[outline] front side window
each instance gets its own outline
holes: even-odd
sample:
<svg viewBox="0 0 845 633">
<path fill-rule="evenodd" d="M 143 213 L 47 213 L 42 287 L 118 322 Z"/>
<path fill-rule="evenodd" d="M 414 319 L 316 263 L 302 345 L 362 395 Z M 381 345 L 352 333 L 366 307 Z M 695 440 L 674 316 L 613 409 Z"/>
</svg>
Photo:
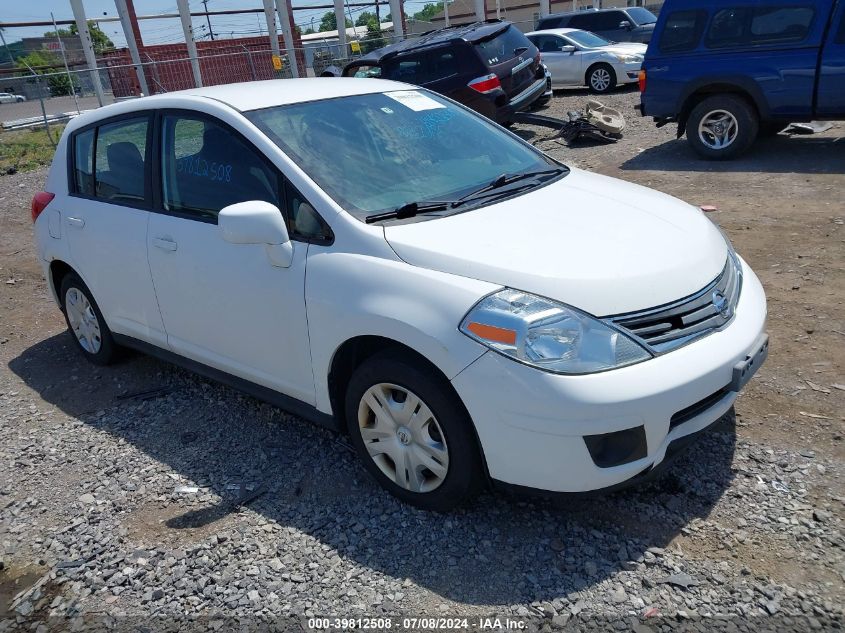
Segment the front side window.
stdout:
<svg viewBox="0 0 845 633">
<path fill-rule="evenodd" d="M 145 197 L 145 168 L 147 137 L 149 122 L 147 117 L 136 119 L 127 119 L 103 125 L 97 128 L 96 147 L 94 167 L 95 175 L 95 197 L 116 202 L 144 203 Z"/>
<path fill-rule="evenodd" d="M 814 9 L 808 6 L 778 7 L 756 7 L 726 8 L 715 13 L 706 37 L 706 43 L 709 48 L 724 48 L 800 42 L 807 38 L 814 15 Z"/>
<path fill-rule="evenodd" d="M 245 113 L 248 118 L 261 129 L 329 195 L 342 207 L 358 219 L 414 202 L 454 199 L 490 182 L 503 174 L 518 174 L 559 167 L 555 162 L 487 120 L 426 90 L 406 90 L 394 92 L 360 95 L 273 107 Z"/>
<path fill-rule="evenodd" d="M 428 51 L 422 51 L 409 56 L 404 56 L 392 59 L 385 63 L 384 78 L 418 84 L 424 84 L 440 80 L 457 74 L 458 70 L 456 58 L 452 49 L 441 48 Z"/>
<path fill-rule="evenodd" d="M 562 39 L 556 36 L 546 35 L 542 35 L 536 36 L 536 35 L 529 38 L 537 47 L 541 53 L 560 52 L 561 48 L 566 42 Z"/>
<path fill-rule="evenodd" d="M 276 171 L 270 167 L 257 151 L 228 128 L 209 119 L 187 115 L 167 115 L 162 118 L 162 203 L 165 209 L 208 221 L 215 221 L 220 210 L 229 205 L 245 201 L 262 200 L 281 207 L 279 196 L 280 185 Z"/>
<path fill-rule="evenodd" d="M 698 45 L 706 23 L 707 12 L 698 10 L 674 11 L 668 17 L 661 35 L 659 47 L 662 52 L 677 52 L 694 50 Z"/>
</svg>

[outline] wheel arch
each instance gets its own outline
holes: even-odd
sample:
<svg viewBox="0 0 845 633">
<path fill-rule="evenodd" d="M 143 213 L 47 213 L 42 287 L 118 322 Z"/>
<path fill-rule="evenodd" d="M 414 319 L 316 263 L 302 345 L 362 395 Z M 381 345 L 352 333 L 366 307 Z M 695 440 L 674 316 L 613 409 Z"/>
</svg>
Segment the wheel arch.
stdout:
<svg viewBox="0 0 845 633">
<path fill-rule="evenodd" d="M 344 401 L 347 386 L 355 370 L 368 359 L 379 353 L 390 350 L 394 350 L 404 355 L 437 374 L 442 380 L 461 407 L 466 419 L 470 421 L 471 429 L 482 465 L 485 481 L 489 484 L 490 478 L 483 447 L 474 422 L 465 404 L 447 376 L 440 368 L 422 354 L 406 344 L 394 339 L 378 335 L 361 335 L 346 340 L 336 349 L 331 360 L 328 377 L 328 387 L 332 410 L 342 433 L 347 433 L 347 428 Z"/>
<path fill-rule="evenodd" d="M 754 84 L 750 85 L 744 81 L 718 81 L 712 82 L 698 83 L 688 88 L 678 115 L 678 123 L 677 138 L 682 137 L 686 130 L 686 126 L 689 116 L 694 108 L 702 101 L 711 96 L 723 94 L 735 95 L 747 101 L 754 111 L 759 120 L 764 120 L 767 111 L 765 101 L 759 93 L 759 88 Z"/>
<path fill-rule="evenodd" d="M 612 64 L 605 60 L 599 59 L 590 64 L 584 74 L 584 85 L 589 88 L 590 87 L 589 78 L 592 72 L 599 66 L 606 66 L 613 75 L 618 83 L 618 76 L 616 76 L 616 71 Z"/>
<path fill-rule="evenodd" d="M 72 273 L 82 278 L 78 271 L 77 271 L 65 261 L 59 259 L 55 259 L 50 262 L 49 270 L 48 283 L 53 294 L 54 298 L 59 306 L 63 308 L 63 302 L 60 296 L 60 292 L 62 281 L 65 276 Z"/>
</svg>

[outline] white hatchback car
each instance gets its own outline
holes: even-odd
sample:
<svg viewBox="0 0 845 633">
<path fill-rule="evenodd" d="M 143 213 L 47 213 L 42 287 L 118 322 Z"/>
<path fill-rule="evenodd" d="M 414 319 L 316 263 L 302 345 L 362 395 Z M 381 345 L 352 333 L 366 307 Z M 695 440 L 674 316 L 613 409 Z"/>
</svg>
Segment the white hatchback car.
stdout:
<svg viewBox="0 0 845 633">
<path fill-rule="evenodd" d="M 755 275 L 700 210 L 656 191 L 564 166 L 497 125 L 436 93 L 382 80 L 303 79 L 219 86 L 154 96 L 100 108 L 71 120 L 62 137 L 45 187 L 32 201 L 37 249 L 52 291 L 83 354 L 96 364 L 111 362 L 120 346 L 136 348 L 186 366 L 348 434 L 368 470 L 390 493 L 429 510 L 451 508 L 488 483 L 558 492 L 592 491 L 640 480 L 725 413 L 767 354 L 765 296 Z"/>
<path fill-rule="evenodd" d="M 604 93 L 609 92 L 619 85 L 634 83 L 638 81 L 639 73 L 647 48 L 646 44 L 629 42 L 623 43 L 611 42 L 591 32 L 568 28 L 559 28 L 526 33 L 527 38 L 538 47 L 542 59 L 552 76 L 552 88 L 560 88 L 570 86 L 586 86 L 596 93 Z"/>
</svg>

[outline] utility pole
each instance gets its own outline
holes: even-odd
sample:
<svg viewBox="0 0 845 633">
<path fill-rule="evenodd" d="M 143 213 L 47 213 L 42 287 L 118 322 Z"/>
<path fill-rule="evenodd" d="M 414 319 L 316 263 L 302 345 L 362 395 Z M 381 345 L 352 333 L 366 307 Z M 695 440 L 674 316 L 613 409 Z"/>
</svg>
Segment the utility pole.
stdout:
<svg viewBox="0 0 845 633">
<path fill-rule="evenodd" d="M 208 10 L 207 6 L 208 0 L 202 0 L 206 16 L 210 37 L 212 41 L 215 39 L 214 36 L 210 21 L 210 17 L 208 14 Z"/>
</svg>

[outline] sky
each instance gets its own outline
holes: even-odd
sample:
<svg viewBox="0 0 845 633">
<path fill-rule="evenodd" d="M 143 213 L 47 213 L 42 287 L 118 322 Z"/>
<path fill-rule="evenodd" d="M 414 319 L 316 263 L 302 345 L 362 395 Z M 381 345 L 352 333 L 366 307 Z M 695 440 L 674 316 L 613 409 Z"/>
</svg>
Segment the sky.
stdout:
<svg viewBox="0 0 845 633">
<path fill-rule="evenodd" d="M 69 0 L 0 0 L 0 22 L 15 22 L 49 20 L 51 10 L 57 20 L 74 19 Z M 266 22 L 262 14 L 210 16 L 214 36 L 222 38 L 254 36 L 266 31 Z M 158 44 L 180 42 L 183 38 L 180 19 L 165 19 L 140 20 L 139 24 L 145 44 Z M 176 0 L 135 0 L 135 9 L 139 16 L 178 12 Z M 117 17 L 114 0 L 83 0 L 84 7 L 88 20 L 100 17 Z M 255 9 L 264 7 L 262 0 L 207 0 L 208 10 L 241 9 Z M 311 10 L 294 10 L 294 19 L 303 31 L 312 25 L 316 28 L 327 9 Z M 8 43 L 25 37 L 40 36 L 51 27 L 6 28 L 4 35 Z M 100 25 L 117 47 L 124 46 L 126 42 L 119 22 L 107 22 Z M 207 39 L 208 28 L 204 17 L 193 17 L 195 37 Z M 422 9 L 425 4 L 435 0 L 405 0 L 406 14 L 412 14 Z M 332 0 L 293 0 L 294 8 L 325 4 L 332 4 Z M 374 11 L 374 7 L 349 7 L 354 20 L 364 10 Z M 203 11 L 203 0 L 190 0 L 189 5 L 191 11 Z M 386 0 L 380 0 L 381 16 L 386 15 L 390 10 Z M 367 0 L 354 0 L 360 3 Z"/>
</svg>

